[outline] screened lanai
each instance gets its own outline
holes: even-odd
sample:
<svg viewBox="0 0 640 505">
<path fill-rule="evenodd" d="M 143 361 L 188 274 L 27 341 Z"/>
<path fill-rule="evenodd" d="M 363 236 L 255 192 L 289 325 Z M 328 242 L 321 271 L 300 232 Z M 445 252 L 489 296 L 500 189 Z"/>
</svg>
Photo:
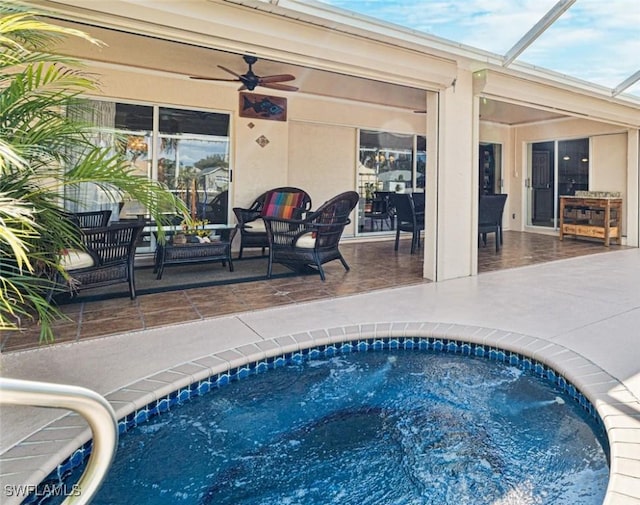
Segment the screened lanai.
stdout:
<svg viewBox="0 0 640 505">
<path fill-rule="evenodd" d="M 559 79 L 592 86 L 613 96 L 628 95 L 630 99 L 640 99 L 640 64 L 637 55 L 640 50 L 637 34 L 640 17 L 640 6 L 633 0 L 618 0 L 611 2 L 596 0 L 554 0 L 495 2 L 476 0 L 462 2 L 425 0 L 322 0 L 318 2 L 306 0 L 263 0 L 266 2 L 304 11 L 307 6 L 322 4 L 334 10 L 327 11 L 327 15 L 342 16 L 356 15 L 379 27 L 394 25 L 398 28 L 445 39 L 457 44 L 486 51 L 487 60 L 505 66 L 521 67 L 533 71 L 538 68 L 556 73 Z"/>
</svg>

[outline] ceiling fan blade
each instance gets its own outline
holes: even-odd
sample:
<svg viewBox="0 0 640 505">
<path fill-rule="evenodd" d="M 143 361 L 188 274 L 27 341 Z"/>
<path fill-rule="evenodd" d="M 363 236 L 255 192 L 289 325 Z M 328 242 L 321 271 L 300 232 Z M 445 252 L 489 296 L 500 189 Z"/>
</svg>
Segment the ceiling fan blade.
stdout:
<svg viewBox="0 0 640 505">
<path fill-rule="evenodd" d="M 266 83 L 283 82 L 288 81 L 295 80 L 295 76 L 288 74 L 280 74 L 276 75 L 272 75 L 261 77 L 259 79 L 261 84 L 262 83 Z"/>
<path fill-rule="evenodd" d="M 240 80 L 238 79 L 216 78 L 213 77 L 197 76 L 189 76 L 190 79 L 198 80 L 219 81 L 232 82 L 236 82 Z"/>
<path fill-rule="evenodd" d="M 294 86 L 284 84 L 276 83 L 262 83 L 258 86 L 286 91 L 298 91 L 299 88 Z"/>
<path fill-rule="evenodd" d="M 236 72 L 225 67 L 221 65 L 218 65 L 219 68 L 233 75 L 238 78 L 242 77 L 237 73 Z"/>
<path fill-rule="evenodd" d="M 214 81 L 228 81 L 240 82 L 241 86 L 237 89 L 240 91 L 247 90 L 253 91 L 256 86 L 260 86 L 287 91 L 298 91 L 298 87 L 281 84 L 278 83 L 290 81 L 297 79 L 294 75 L 288 74 L 278 74 L 261 77 L 255 74 L 252 70 L 252 66 L 257 60 L 257 58 L 245 55 L 244 60 L 249 66 L 248 71 L 244 74 L 240 74 L 222 65 L 216 65 L 221 69 L 235 77 L 235 79 L 198 76 L 191 76 L 192 79 Z"/>
</svg>

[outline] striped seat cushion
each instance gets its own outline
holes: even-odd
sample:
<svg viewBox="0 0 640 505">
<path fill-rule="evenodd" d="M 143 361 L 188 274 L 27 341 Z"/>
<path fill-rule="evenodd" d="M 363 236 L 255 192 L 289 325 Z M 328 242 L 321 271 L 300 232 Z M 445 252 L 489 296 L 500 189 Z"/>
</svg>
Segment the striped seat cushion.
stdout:
<svg viewBox="0 0 640 505">
<path fill-rule="evenodd" d="M 303 193 L 283 192 L 270 192 L 266 197 L 262 215 L 284 219 L 296 219 L 301 217 L 300 213 L 302 204 L 304 197 Z"/>
</svg>

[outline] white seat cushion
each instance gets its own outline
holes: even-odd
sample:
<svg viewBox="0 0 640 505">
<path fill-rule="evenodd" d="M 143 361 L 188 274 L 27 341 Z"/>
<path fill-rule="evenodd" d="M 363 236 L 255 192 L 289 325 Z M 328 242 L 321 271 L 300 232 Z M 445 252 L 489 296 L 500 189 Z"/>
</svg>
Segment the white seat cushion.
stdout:
<svg viewBox="0 0 640 505">
<path fill-rule="evenodd" d="M 311 249 L 315 247 L 316 239 L 313 232 L 309 232 L 301 235 L 296 241 L 295 246 L 301 248 L 311 248 Z"/>
<path fill-rule="evenodd" d="M 65 249 L 60 256 L 60 263 L 63 268 L 68 271 L 78 269 L 90 267 L 94 266 L 94 260 L 91 255 L 84 251 L 72 249 Z"/>
<path fill-rule="evenodd" d="M 245 224 L 244 228 L 251 232 L 262 232 L 266 233 L 266 226 L 264 220 L 261 218 L 259 218 L 255 220 Z"/>
</svg>

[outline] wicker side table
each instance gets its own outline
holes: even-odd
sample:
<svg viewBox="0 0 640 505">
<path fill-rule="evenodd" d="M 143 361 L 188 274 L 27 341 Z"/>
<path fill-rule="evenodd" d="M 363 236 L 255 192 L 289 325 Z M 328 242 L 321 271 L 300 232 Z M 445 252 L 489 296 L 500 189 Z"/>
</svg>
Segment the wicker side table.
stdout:
<svg viewBox="0 0 640 505">
<path fill-rule="evenodd" d="M 215 230 L 220 234 L 209 243 L 196 243 L 174 244 L 171 236 L 165 244 L 158 244 L 155 255 L 154 273 L 158 273 L 156 279 L 161 280 L 165 266 L 171 265 L 191 263 L 220 262 L 224 265 L 228 263 L 230 273 L 234 270 L 231 254 L 231 244 L 237 231 L 236 227 L 231 227 Z"/>
</svg>

